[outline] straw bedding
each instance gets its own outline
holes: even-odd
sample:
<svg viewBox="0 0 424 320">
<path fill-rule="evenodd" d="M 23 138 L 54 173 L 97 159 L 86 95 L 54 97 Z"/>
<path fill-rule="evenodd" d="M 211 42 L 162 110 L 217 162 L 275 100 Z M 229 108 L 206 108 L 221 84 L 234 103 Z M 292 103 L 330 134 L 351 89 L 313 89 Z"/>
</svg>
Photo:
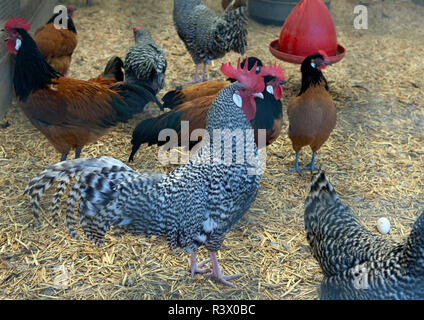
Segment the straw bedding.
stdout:
<svg viewBox="0 0 424 320">
<path fill-rule="evenodd" d="M 2 123 L 9 122 L 11 127 L 0 130 L 0 299 L 317 299 L 316 289 L 322 278 L 319 266 L 310 253 L 305 237 L 303 221 L 304 200 L 307 195 L 311 176 L 308 172 L 302 177 L 288 172 L 294 165 L 294 153 L 286 133 L 288 125 L 286 115 L 282 135 L 267 151 L 267 167 L 256 202 L 240 223 L 228 234 L 218 257 L 225 273 L 245 273 L 244 277 L 234 281 L 238 288 L 230 289 L 198 275 L 192 278 L 189 272 L 187 256 L 183 253 L 171 254 L 163 240 L 128 236 L 117 239 L 108 234 L 105 247 L 97 248 L 87 240 L 75 241 L 69 237 L 62 220 L 56 228 L 49 217 L 49 196 L 43 203 L 45 210 L 40 224 L 35 223 L 23 191 L 28 182 L 49 165 L 58 161 L 59 156 L 45 138 L 33 128 L 17 106 L 12 106 Z M 424 207 L 424 110 L 423 71 L 424 40 L 422 36 L 424 8 L 410 1 L 367 1 L 369 8 L 369 30 L 353 29 L 354 9 L 358 1 L 332 0 L 332 12 L 340 41 L 348 50 L 345 60 L 324 71 L 339 112 L 335 131 L 319 152 L 317 164 L 326 170 L 343 201 L 349 205 L 367 228 L 376 231 L 377 218 L 388 217 L 392 224 L 392 230 L 386 237 L 393 241 L 402 241 L 408 236 L 412 224 Z M 133 39 L 130 28 L 138 24 L 149 29 L 158 43 L 165 49 L 168 61 L 167 84 L 159 96 L 192 78 L 194 70 L 191 60 L 172 25 L 172 0 L 121 1 L 94 1 L 94 6 L 84 7 L 85 1 L 67 1 L 79 7 L 74 21 L 79 32 L 79 42 L 69 76 L 84 79 L 99 75 L 111 55 L 124 56 Z M 83 149 L 83 157 L 107 155 L 125 162 L 128 158 L 132 130 L 141 119 L 160 113 L 156 107 L 151 107 L 146 113 L 113 129 L 98 142 Z M 252 21 L 249 25 L 249 55 L 259 57 L 265 62 L 276 59 L 268 52 L 268 44 L 279 36 L 280 28 L 264 26 Z M 131 165 L 134 169 L 168 172 L 173 166 L 161 166 L 157 159 L 158 147 L 144 147 Z M 282 62 L 288 83 L 284 90 L 283 102 L 284 108 L 300 87 L 299 66 Z M 215 61 L 208 71 L 211 79 L 223 79 L 218 67 L 225 61 L 237 62 L 237 54 L 230 53 L 223 60 Z M 305 149 L 301 155 L 301 165 L 310 162 L 310 151 Z M 220 1 L 204 1 L 216 11 L 220 11 Z M 207 257 L 206 249 L 199 252 L 200 258 Z"/>
</svg>

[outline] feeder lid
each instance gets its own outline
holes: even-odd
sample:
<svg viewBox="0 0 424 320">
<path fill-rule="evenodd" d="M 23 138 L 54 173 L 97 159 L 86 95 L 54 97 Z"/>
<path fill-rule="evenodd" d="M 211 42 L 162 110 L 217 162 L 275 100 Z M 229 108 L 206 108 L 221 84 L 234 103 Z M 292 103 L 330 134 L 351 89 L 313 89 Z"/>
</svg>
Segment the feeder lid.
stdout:
<svg viewBox="0 0 424 320">
<path fill-rule="evenodd" d="M 280 59 L 294 63 L 302 63 L 307 56 L 315 53 L 319 50 L 324 50 L 331 59 L 333 63 L 340 61 L 344 56 L 346 50 L 340 45 L 338 45 L 336 31 L 334 23 L 328 8 L 322 0 L 301 0 L 298 5 L 294 8 L 285 22 L 282 28 L 279 39 L 274 41 L 270 45 L 270 50 L 273 55 Z"/>
</svg>

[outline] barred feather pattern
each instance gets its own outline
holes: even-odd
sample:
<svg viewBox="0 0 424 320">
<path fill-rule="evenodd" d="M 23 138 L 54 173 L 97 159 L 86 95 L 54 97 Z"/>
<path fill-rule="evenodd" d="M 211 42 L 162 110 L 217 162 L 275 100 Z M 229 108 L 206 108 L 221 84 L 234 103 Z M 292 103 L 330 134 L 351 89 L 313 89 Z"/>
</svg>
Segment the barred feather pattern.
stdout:
<svg viewBox="0 0 424 320">
<path fill-rule="evenodd" d="M 209 63 L 213 60 L 224 57 L 226 53 L 233 51 L 243 55 L 247 49 L 247 26 L 248 22 L 247 13 L 247 9 L 245 5 L 234 8 L 230 5 L 224 12 L 222 16 L 217 16 L 214 12 L 204 5 L 201 0 L 174 0 L 174 10 L 173 14 L 175 27 L 179 36 L 184 43 L 194 62 L 199 65 L 202 62 Z"/>
<path fill-rule="evenodd" d="M 76 181 L 69 194 L 66 214 L 68 231 L 75 237 L 76 231 L 74 212 L 75 205 L 79 201 L 78 213 L 81 227 L 86 237 L 98 245 L 103 245 L 105 233 L 113 226 L 117 227 L 118 233 L 127 232 L 137 235 L 155 235 L 165 237 L 171 249 L 181 248 L 188 253 L 194 252 L 203 244 L 208 250 L 217 251 L 220 247 L 225 236 L 241 218 L 255 200 L 259 186 L 261 171 L 259 156 L 252 131 L 245 134 L 234 135 L 227 144 L 223 135 L 217 140 L 205 141 L 204 145 L 193 156 L 188 163 L 183 165 L 166 175 L 149 173 L 137 173 L 119 161 L 108 157 L 73 160 L 56 164 L 43 172 L 28 185 L 26 193 L 30 195 L 34 213 L 38 215 L 39 200 L 42 194 L 56 182 L 63 189 L 62 184 L 72 180 Z M 232 100 L 233 94 L 243 86 L 235 82 L 221 91 L 209 110 L 207 130 L 212 136 L 215 129 L 242 130 L 252 129 L 241 109 Z M 244 147 L 244 162 L 235 162 L 236 146 Z M 224 160 L 225 150 L 234 158 L 231 163 L 210 162 L 219 159 Z M 222 142 L 220 152 L 214 152 L 218 142 Z"/>
<path fill-rule="evenodd" d="M 407 241 L 403 244 L 396 245 L 365 229 L 356 219 L 349 208 L 341 202 L 335 190 L 329 181 L 324 172 L 320 172 L 313 180 L 310 193 L 305 202 L 305 229 L 312 253 L 319 263 L 324 274 L 324 278 L 319 289 L 320 299 L 424 299 L 424 212 L 418 219 L 414 225 Z"/>
<path fill-rule="evenodd" d="M 156 44 L 149 31 L 142 29 L 135 30 L 136 41 L 135 45 L 129 49 L 124 62 L 124 67 L 126 74 L 126 82 L 133 83 L 151 88 L 155 95 L 165 86 L 165 75 L 167 67 L 167 63 L 164 50 Z"/>
</svg>

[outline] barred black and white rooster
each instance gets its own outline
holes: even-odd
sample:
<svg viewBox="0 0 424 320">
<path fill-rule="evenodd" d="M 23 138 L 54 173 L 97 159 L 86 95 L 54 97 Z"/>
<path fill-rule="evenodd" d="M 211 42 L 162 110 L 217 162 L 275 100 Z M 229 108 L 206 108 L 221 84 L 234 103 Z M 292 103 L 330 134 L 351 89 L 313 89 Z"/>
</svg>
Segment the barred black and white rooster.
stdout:
<svg viewBox="0 0 424 320">
<path fill-rule="evenodd" d="M 306 200 L 305 207 L 305 227 L 308 241 L 311 247 L 313 256 L 318 260 L 324 274 L 324 278 L 319 289 L 320 299 L 424 299 L 424 213 L 422 213 L 415 223 L 409 236 L 405 243 L 396 245 L 365 229 L 352 214 L 351 209 L 342 203 L 330 182 L 322 170 L 313 180 L 310 193 Z"/>
<path fill-rule="evenodd" d="M 134 27 L 133 30 L 135 41 L 135 45 L 130 48 L 125 59 L 124 66 L 126 77 L 126 82 L 143 86 L 151 89 L 152 93 L 156 95 L 165 86 L 165 75 L 167 67 L 164 50 L 156 44 L 149 31 L 141 27 Z"/>
<path fill-rule="evenodd" d="M 184 43 L 196 66 L 195 76 L 193 80 L 194 83 L 201 81 L 198 74 L 201 62 L 204 64 L 203 76 L 202 81 L 206 80 L 206 71 L 207 65 L 213 60 L 224 57 L 227 52 L 234 51 L 242 55 L 246 51 L 247 45 L 247 25 L 248 21 L 246 0 L 233 0 L 225 10 L 222 16 L 219 16 L 203 4 L 202 0 L 174 0 L 174 8 L 173 15 L 175 28 L 179 36 Z"/>
<path fill-rule="evenodd" d="M 105 234 L 113 225 L 120 230 L 136 234 L 165 236 L 171 250 L 179 247 L 191 255 L 191 274 L 210 272 L 210 276 L 225 284 L 233 286 L 229 281 L 241 275 L 223 276 L 217 262 L 216 253 L 220 248 L 225 236 L 242 217 L 254 201 L 259 187 L 261 172 L 260 160 L 250 123 L 251 118 L 256 110 L 255 97 L 263 97 L 264 83 L 262 76 L 256 74 L 256 66 L 251 70 L 240 68 L 240 60 L 236 70 L 230 64 L 221 66 L 224 74 L 239 81 L 224 88 L 218 95 L 209 112 L 206 129 L 210 136 L 220 130 L 223 134 L 205 143 L 193 156 L 188 163 L 183 165 L 166 175 L 136 172 L 121 162 L 112 158 L 82 159 L 59 163 L 50 167 L 29 183 L 25 192 L 31 196 L 34 213 L 38 217 L 39 209 L 39 200 L 43 193 L 57 182 L 59 187 L 53 198 L 53 214 L 57 216 L 59 209 L 59 201 L 72 179 L 74 179 L 67 205 L 66 222 L 71 235 L 76 236 L 76 219 L 74 215 L 75 204 L 80 201 L 79 212 L 82 229 L 87 237 L 98 245 L 103 243 Z M 205 246 L 210 252 L 211 270 L 200 269 L 208 260 L 197 265 L 196 252 L 200 246 Z M 227 140 L 229 131 L 235 134 Z M 240 150 L 243 157 L 239 158 Z"/>
</svg>

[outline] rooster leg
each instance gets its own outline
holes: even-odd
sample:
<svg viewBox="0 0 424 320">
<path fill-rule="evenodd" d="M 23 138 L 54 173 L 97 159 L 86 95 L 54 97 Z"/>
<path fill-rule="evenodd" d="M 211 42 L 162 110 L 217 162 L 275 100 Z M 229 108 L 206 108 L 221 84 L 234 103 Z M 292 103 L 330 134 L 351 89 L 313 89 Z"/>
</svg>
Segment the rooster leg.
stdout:
<svg viewBox="0 0 424 320">
<path fill-rule="evenodd" d="M 201 82 L 200 81 L 199 74 L 200 64 L 196 64 L 196 66 L 195 75 L 193 80 L 188 82 L 189 83 L 193 84 Z"/>
<path fill-rule="evenodd" d="M 243 276 L 243 274 L 239 274 L 228 276 L 223 276 L 217 260 L 216 253 L 217 252 L 210 252 L 210 255 L 213 269 L 211 274 L 206 275 L 206 276 L 211 277 L 224 284 L 233 288 L 237 287 L 228 281 L 230 281 L 239 277 Z"/>
<path fill-rule="evenodd" d="M 313 153 L 311 163 L 303 170 L 309 170 L 313 173 L 315 171 L 316 171 L 315 165 L 314 161 L 315 162 L 316 153 L 314 151 Z"/>
<path fill-rule="evenodd" d="M 290 170 L 291 173 L 297 172 L 300 176 L 302 176 L 301 169 L 299 167 L 299 151 L 296 155 L 296 159 L 295 168 Z"/>
<path fill-rule="evenodd" d="M 76 150 L 75 155 L 75 159 L 79 159 L 81 154 L 82 148 L 83 147 L 77 147 Z"/>
<path fill-rule="evenodd" d="M 61 158 L 61 162 L 66 161 L 68 154 L 62 154 Z"/>
<path fill-rule="evenodd" d="M 211 261 L 210 259 L 206 259 L 206 260 L 198 264 L 197 263 L 197 255 L 196 252 L 192 253 L 190 263 L 191 273 L 193 277 L 196 273 L 203 274 L 207 272 L 211 272 L 211 270 L 209 269 L 201 269 L 203 266 Z"/>
<path fill-rule="evenodd" d="M 202 80 L 204 82 L 208 80 L 207 75 L 207 63 L 204 63 L 203 71 Z"/>
</svg>

